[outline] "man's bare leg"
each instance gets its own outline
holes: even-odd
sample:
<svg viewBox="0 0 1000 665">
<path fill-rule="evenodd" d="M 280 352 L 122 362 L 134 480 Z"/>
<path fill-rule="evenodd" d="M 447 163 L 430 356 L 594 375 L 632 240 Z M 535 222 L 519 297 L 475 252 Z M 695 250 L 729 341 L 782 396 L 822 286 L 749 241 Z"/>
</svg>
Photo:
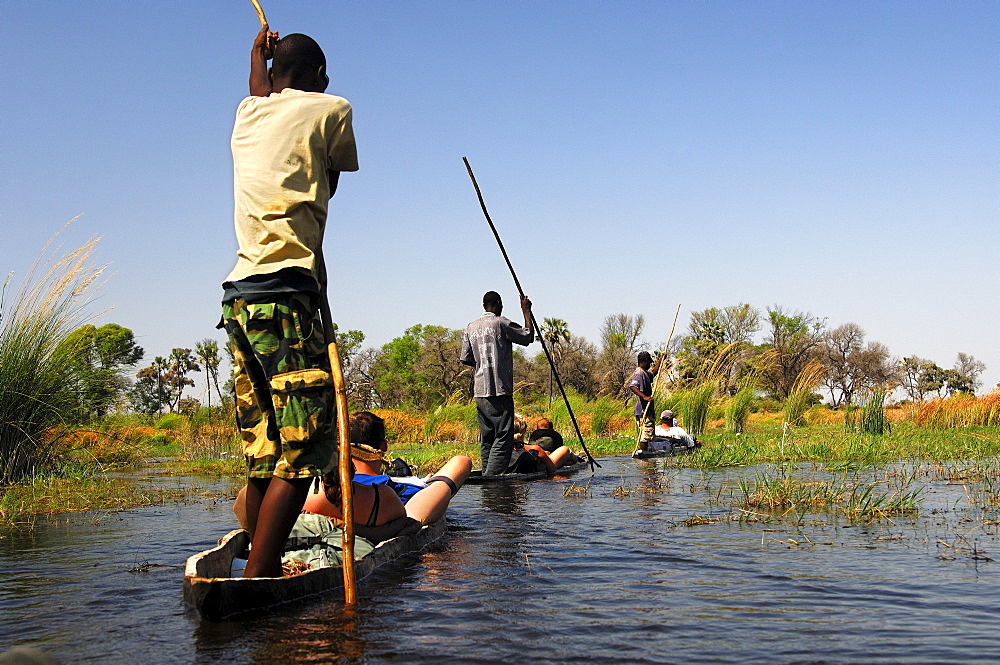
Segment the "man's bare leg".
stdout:
<svg viewBox="0 0 1000 665">
<path fill-rule="evenodd" d="M 251 497 L 252 491 L 248 490 L 247 497 L 247 508 L 248 524 L 254 526 L 252 533 L 252 545 L 244 577 L 277 577 L 281 576 L 280 553 L 305 501 L 312 479 L 308 478 L 288 480 L 273 476 L 268 483 L 256 517 L 252 519 Z M 253 487 L 255 478 L 248 484 Z"/>
</svg>

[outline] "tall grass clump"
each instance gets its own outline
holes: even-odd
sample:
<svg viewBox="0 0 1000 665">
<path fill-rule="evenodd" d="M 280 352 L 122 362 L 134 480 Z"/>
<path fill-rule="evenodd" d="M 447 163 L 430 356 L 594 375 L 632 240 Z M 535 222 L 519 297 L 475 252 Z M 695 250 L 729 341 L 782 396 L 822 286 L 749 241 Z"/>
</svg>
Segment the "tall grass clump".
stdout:
<svg viewBox="0 0 1000 665">
<path fill-rule="evenodd" d="M 0 484 L 7 484 L 54 465 L 58 436 L 53 435 L 55 428 L 66 423 L 79 399 L 73 386 L 80 385 L 76 373 L 82 364 L 74 361 L 72 349 L 60 348 L 60 344 L 83 320 L 83 310 L 104 268 L 92 265 L 91 258 L 97 242 L 95 237 L 81 247 L 60 258 L 46 257 L 51 239 L 26 276 L 12 303 L 6 303 L 8 279 L 0 297 Z M 41 264 L 44 257 L 49 267 Z"/>
<path fill-rule="evenodd" d="M 560 431 L 573 431 L 573 425 L 565 401 L 561 400 L 554 403 L 550 411 L 550 418 L 553 422 L 554 428 Z M 566 388 L 567 397 L 572 408 L 574 416 L 579 417 L 586 407 L 586 399 L 571 388 Z"/>
<path fill-rule="evenodd" d="M 1000 389 L 980 397 L 962 394 L 943 399 L 938 398 L 929 401 L 920 408 L 915 419 L 916 424 L 921 426 L 944 429 L 962 427 L 985 426 L 1000 426 Z"/>
<path fill-rule="evenodd" d="M 741 379 L 738 385 L 739 389 L 728 401 L 725 408 L 726 429 L 730 432 L 740 434 L 746 431 L 746 426 L 755 401 L 757 396 L 758 375 L 752 374 Z"/>
<path fill-rule="evenodd" d="M 891 432 L 891 424 L 886 416 L 884 405 L 887 392 L 884 388 L 873 390 L 865 399 L 859 410 L 858 425 L 859 431 L 867 434 L 880 435 Z"/>
<path fill-rule="evenodd" d="M 677 398 L 675 410 L 680 417 L 681 425 L 691 434 L 696 436 L 704 433 L 708 417 L 709 410 L 716 388 L 716 382 L 712 380 L 705 380 L 693 386 L 681 391 L 677 391 Z M 654 415 L 654 420 L 659 419 Z"/>
<path fill-rule="evenodd" d="M 623 407 L 619 401 L 606 397 L 601 397 L 590 404 L 591 414 L 591 435 L 595 437 L 599 437 L 603 436 L 608 432 L 609 426 L 615 416 L 623 412 Z"/>
<path fill-rule="evenodd" d="M 800 373 L 793 384 L 784 406 L 784 418 L 786 423 L 797 426 L 805 424 L 805 414 L 810 405 L 815 388 L 819 385 L 823 369 L 818 363 L 810 363 Z"/>
</svg>

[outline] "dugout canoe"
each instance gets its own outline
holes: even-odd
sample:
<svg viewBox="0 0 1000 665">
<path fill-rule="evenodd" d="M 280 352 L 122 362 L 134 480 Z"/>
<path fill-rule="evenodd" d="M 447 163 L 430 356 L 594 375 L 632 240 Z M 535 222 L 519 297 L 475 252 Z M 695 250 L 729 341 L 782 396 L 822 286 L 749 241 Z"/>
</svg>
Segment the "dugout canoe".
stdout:
<svg viewBox="0 0 1000 665">
<path fill-rule="evenodd" d="M 645 459 L 660 458 L 687 454 L 691 453 L 698 448 L 690 448 L 686 446 L 676 446 L 668 450 L 661 450 L 637 453 L 633 453 L 631 457 L 634 459 Z"/>
<path fill-rule="evenodd" d="M 585 460 L 576 464 L 558 468 L 554 473 L 550 474 L 546 471 L 541 471 L 530 473 L 512 473 L 488 476 L 483 476 L 481 470 L 473 470 L 466 481 L 466 484 L 485 484 L 514 482 L 535 480 L 545 478 L 572 474 L 589 466 L 590 462 Z"/>
<path fill-rule="evenodd" d="M 230 576 L 234 558 L 246 558 L 250 540 L 248 531 L 237 529 L 224 536 L 216 547 L 191 556 L 186 563 L 183 594 L 185 602 L 205 619 L 219 620 L 239 614 L 258 612 L 282 604 L 337 590 L 343 590 L 343 571 L 341 566 L 323 567 L 280 578 L 246 578 Z M 366 556 L 355 561 L 355 577 L 359 582 L 374 573 L 381 567 L 406 555 L 418 552 L 440 538 L 447 531 L 447 520 L 441 517 L 437 522 L 423 527 L 416 533 L 400 536 L 380 543 Z"/>
</svg>

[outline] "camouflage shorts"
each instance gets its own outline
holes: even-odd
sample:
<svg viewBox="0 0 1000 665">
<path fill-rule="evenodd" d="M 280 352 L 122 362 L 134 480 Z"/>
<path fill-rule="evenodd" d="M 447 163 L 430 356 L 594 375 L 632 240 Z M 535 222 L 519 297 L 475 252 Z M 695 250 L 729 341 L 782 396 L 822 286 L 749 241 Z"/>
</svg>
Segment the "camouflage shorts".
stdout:
<svg viewBox="0 0 1000 665">
<path fill-rule="evenodd" d="M 289 294 L 270 303 L 249 304 L 240 298 L 223 304 L 223 320 L 235 358 L 234 378 L 237 426 L 244 444 L 249 478 L 268 478 L 272 475 L 287 479 L 315 477 L 336 466 L 338 460 L 333 386 L 328 353 L 316 297 L 308 294 Z"/>
</svg>

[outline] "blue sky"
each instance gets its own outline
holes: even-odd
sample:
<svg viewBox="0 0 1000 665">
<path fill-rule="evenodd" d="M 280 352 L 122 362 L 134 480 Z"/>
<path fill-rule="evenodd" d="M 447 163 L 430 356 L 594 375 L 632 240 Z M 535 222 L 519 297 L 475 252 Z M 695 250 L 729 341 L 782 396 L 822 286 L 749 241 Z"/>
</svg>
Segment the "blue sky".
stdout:
<svg viewBox="0 0 1000 665">
<path fill-rule="evenodd" d="M 563 317 L 572 331 L 596 342 L 603 317 L 620 312 L 647 316 L 646 340 L 657 346 L 665 340 L 678 302 L 683 329 L 692 310 L 747 302 L 762 310 L 775 304 L 827 318 L 831 327 L 854 321 L 898 356 L 918 354 L 948 368 L 961 350 L 987 363 L 986 387 L 1000 382 L 1000 271 L 997 264 L 1000 160 L 1000 4 L 993 2 L 262 2 L 273 30 L 311 34 L 326 49 L 333 92 L 353 103 L 361 171 L 344 175 L 332 206 L 325 252 L 331 264 L 334 318 L 344 327 L 363 330 L 379 346 L 418 322 L 459 328 L 479 314 L 482 292 L 495 288 L 513 306 L 516 291 L 479 208 L 461 158 L 467 155 L 537 317 Z M 92 310 L 135 331 L 149 358 L 217 334 L 219 284 L 234 262 L 230 136 L 235 107 L 247 93 L 248 53 L 259 24 L 249 0 L 69 3 L 8 0 L 2 14 L 9 33 L 0 78 L 5 93 L 0 126 L 0 269 L 21 278 L 47 239 L 74 216 L 84 213 L 59 239 L 66 248 L 100 234 L 99 255 L 114 273 Z"/>
</svg>

